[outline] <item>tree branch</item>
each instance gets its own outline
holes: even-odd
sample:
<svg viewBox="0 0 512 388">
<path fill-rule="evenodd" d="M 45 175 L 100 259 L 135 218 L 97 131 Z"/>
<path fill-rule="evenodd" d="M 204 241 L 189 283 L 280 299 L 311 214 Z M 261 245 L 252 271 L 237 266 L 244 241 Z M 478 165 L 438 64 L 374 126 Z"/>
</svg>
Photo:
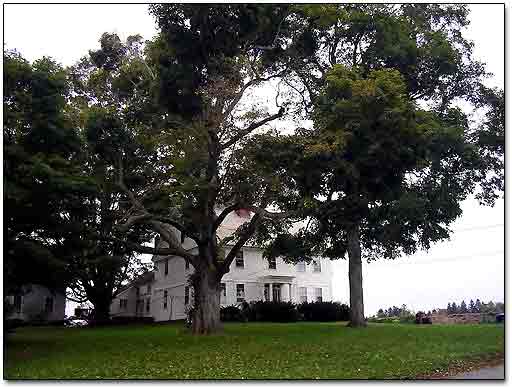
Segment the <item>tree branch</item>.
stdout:
<svg viewBox="0 0 512 388">
<path fill-rule="evenodd" d="M 242 233 L 240 237 L 228 254 L 226 256 L 220 267 L 221 271 L 225 273 L 229 272 L 229 267 L 236 256 L 236 254 L 252 236 L 260 224 L 262 220 L 261 216 L 257 213 L 251 220 L 246 230 Z"/>
<path fill-rule="evenodd" d="M 217 217 L 214 222 L 213 227 L 213 231 L 215 232 L 222 223 L 227 216 L 232 212 L 241 208 L 241 206 L 238 202 L 225 208 Z"/>
<path fill-rule="evenodd" d="M 253 212 L 258 215 L 260 215 L 261 218 L 266 219 L 276 220 L 290 218 L 299 214 L 297 211 L 289 211 L 276 213 L 270 212 L 267 210 L 263 208 L 251 205 L 247 205 L 249 206 L 244 206 L 244 209 L 247 209 Z"/>
<path fill-rule="evenodd" d="M 249 134 L 253 131 L 267 123 L 283 116 L 286 109 L 282 108 L 277 113 L 250 125 L 246 128 L 242 130 L 236 135 L 229 140 L 222 144 L 221 144 L 220 148 L 223 149 L 227 148 L 233 145 Z"/>
<path fill-rule="evenodd" d="M 68 295 L 66 295 L 66 299 L 67 299 L 80 304 L 87 302 L 88 300 L 87 298 L 83 299 L 77 299 Z"/>
</svg>

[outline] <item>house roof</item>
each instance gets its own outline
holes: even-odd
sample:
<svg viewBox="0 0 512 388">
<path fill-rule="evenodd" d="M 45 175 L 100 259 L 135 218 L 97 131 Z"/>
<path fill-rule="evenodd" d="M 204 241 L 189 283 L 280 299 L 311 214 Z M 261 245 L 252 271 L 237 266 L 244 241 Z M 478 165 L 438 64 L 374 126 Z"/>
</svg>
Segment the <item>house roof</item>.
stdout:
<svg viewBox="0 0 512 388">
<path fill-rule="evenodd" d="M 118 294 L 125 291 L 130 288 L 134 286 L 137 286 L 145 284 L 149 282 L 153 281 L 155 276 L 154 271 L 147 271 L 139 276 L 119 290 Z"/>
</svg>

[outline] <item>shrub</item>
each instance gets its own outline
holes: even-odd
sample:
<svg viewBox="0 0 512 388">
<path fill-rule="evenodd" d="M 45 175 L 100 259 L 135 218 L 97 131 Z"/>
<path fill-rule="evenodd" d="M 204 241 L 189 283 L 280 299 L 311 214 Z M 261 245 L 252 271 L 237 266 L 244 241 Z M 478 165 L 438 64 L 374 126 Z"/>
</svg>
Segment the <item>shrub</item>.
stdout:
<svg viewBox="0 0 512 388">
<path fill-rule="evenodd" d="M 336 302 L 303 302 L 297 306 L 297 307 L 302 319 L 308 321 L 344 321 L 349 320 L 350 310 L 347 305 Z"/>
<path fill-rule="evenodd" d="M 274 301 L 270 302 L 264 301 L 258 301 L 248 304 L 247 311 L 247 318 L 252 321 L 282 322 L 297 322 L 299 315 L 296 305 L 290 302 L 280 302 Z"/>
<path fill-rule="evenodd" d="M 224 307 L 221 307 L 220 312 L 220 317 L 221 321 L 228 322 L 243 322 L 247 320 L 243 313 L 241 309 L 236 306 L 232 305 Z"/>
</svg>

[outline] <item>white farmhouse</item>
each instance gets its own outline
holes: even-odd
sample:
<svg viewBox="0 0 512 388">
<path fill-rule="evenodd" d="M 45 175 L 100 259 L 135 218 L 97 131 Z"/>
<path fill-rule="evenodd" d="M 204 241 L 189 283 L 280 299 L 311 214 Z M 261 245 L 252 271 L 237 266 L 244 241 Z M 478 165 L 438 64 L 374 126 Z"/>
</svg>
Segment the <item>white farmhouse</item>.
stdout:
<svg viewBox="0 0 512 388">
<path fill-rule="evenodd" d="M 332 269 L 330 260 L 320 258 L 312 263 L 287 264 L 279 258 L 270 262 L 263 258 L 263 249 L 256 246 L 245 245 L 230 266 L 230 271 L 223 276 L 221 286 L 221 305 L 225 306 L 260 300 L 273 301 L 290 301 L 296 303 L 307 301 L 332 301 Z M 111 316 L 126 316 L 153 317 L 155 321 L 163 321 L 184 319 L 186 309 L 192 302 L 192 288 L 188 283 L 188 277 L 193 273 L 193 267 L 188 265 L 183 258 L 172 256 L 154 256 L 152 260 L 155 266 L 154 270 L 143 275 L 130 284 L 121 291 L 111 305 Z M 240 210 L 229 215 L 218 230 L 218 237 L 221 239 L 233 233 L 238 226 L 249 220 L 249 213 Z M 196 249 L 192 240 L 184 239 L 183 246 L 194 254 Z M 228 253 L 232 246 L 225 245 L 225 249 Z M 165 244 L 156 242 L 159 246 Z"/>
<path fill-rule="evenodd" d="M 64 291 L 60 292 L 54 292 L 41 285 L 33 284 L 28 284 L 23 287 L 22 292 L 14 295 L 9 295 L 5 297 L 4 304 L 12 305 L 12 307 L 5 319 L 14 319 L 21 320 L 25 322 L 63 322 L 65 315 L 65 306 L 66 300 Z"/>
</svg>

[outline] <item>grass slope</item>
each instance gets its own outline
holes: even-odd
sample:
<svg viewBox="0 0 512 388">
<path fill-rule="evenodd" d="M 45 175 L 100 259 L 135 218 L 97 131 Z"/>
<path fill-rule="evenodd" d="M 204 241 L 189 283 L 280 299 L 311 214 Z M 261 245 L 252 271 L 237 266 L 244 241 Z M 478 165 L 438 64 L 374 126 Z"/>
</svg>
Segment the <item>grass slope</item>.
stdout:
<svg viewBox="0 0 512 388">
<path fill-rule="evenodd" d="M 418 375 L 444 369 L 457 360 L 466 360 L 504 351 L 504 327 L 493 325 L 371 325 L 366 329 L 350 329 L 339 323 L 319 323 L 265 324 L 249 323 L 245 324 L 226 324 L 223 334 L 206 337 L 193 337 L 180 324 L 114 327 L 106 328 L 23 328 L 8 336 L 5 348 L 4 378 L 55 379 L 69 378 L 194 379 L 322 379 L 413 378 Z"/>
</svg>

